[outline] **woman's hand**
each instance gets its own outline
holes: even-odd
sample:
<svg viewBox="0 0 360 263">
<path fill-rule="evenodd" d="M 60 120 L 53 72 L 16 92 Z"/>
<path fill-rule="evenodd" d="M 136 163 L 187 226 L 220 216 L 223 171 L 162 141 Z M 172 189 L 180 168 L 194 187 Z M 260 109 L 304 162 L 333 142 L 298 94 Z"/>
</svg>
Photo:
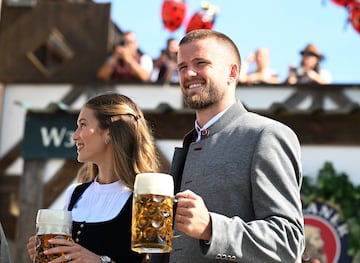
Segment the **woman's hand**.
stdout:
<svg viewBox="0 0 360 263">
<path fill-rule="evenodd" d="M 62 254 L 62 256 L 55 259 L 48 263 L 74 262 L 79 263 L 92 263 L 90 262 L 99 263 L 100 261 L 100 257 L 94 253 L 86 249 L 80 245 L 70 240 L 60 239 L 49 239 L 49 243 L 56 246 L 43 252 L 47 255 L 56 254 Z"/>
<path fill-rule="evenodd" d="M 35 249 L 36 245 L 36 236 L 34 235 L 35 236 L 31 236 L 28 240 L 27 247 L 28 253 L 30 257 L 31 260 L 33 261 L 35 257 L 36 251 Z"/>
</svg>

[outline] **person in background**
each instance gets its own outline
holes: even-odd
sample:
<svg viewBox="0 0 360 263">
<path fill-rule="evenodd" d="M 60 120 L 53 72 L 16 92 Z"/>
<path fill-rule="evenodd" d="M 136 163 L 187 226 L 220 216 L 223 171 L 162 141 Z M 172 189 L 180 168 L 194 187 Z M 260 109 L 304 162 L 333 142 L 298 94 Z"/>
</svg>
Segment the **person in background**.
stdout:
<svg viewBox="0 0 360 263">
<path fill-rule="evenodd" d="M 292 84 L 290 85 L 299 84 L 327 84 L 331 83 L 332 78 L 330 73 L 326 70 L 325 70 L 320 67 L 320 63 L 324 60 L 324 56 L 316 46 L 312 44 L 308 44 L 300 53 L 302 57 L 300 64 L 298 67 L 291 65 L 289 69 L 288 75 L 285 81 L 286 84 Z"/>
<path fill-rule="evenodd" d="M 268 48 L 261 47 L 257 49 L 254 54 L 250 54 L 247 58 L 245 62 L 243 63 L 239 79 L 240 83 L 249 84 L 280 84 L 280 79 L 278 73 L 274 69 L 270 68 L 270 53 Z M 254 70 L 250 71 L 251 64 L 255 66 Z"/>
<path fill-rule="evenodd" d="M 10 253 L 7 240 L 3 230 L 1 222 L 0 223 L 0 262 L 3 263 L 11 263 L 11 260 Z"/>
<path fill-rule="evenodd" d="M 301 257 L 304 247 L 304 223 L 300 193 L 302 180 L 301 161 L 301 149 L 296 135 L 290 128 L 279 122 L 247 111 L 237 98 L 235 93 L 240 71 L 240 53 L 232 40 L 222 33 L 210 30 L 202 29 L 189 32 L 180 41 L 178 55 L 178 68 L 180 80 L 180 86 L 186 105 L 196 111 L 195 128 L 184 137 L 183 146 L 175 149 L 170 173 L 173 175 L 178 199 L 175 217 L 175 229 L 172 252 L 168 255 L 170 263 L 197 263 L 218 262 L 222 260 L 247 263 L 254 262 L 294 262 Z M 153 257 L 154 262 L 161 262 L 165 256 Z"/>
<path fill-rule="evenodd" d="M 152 81 L 160 83 L 178 83 L 177 60 L 178 40 L 174 38 L 169 38 L 166 44 L 166 48 L 162 50 L 160 56 L 154 60 L 154 69 L 152 75 Z"/>
<path fill-rule="evenodd" d="M 153 62 L 150 56 L 139 51 L 139 46 L 136 37 L 135 32 L 124 32 L 123 36 L 122 41 L 116 45 L 111 55 L 102 66 L 98 69 L 97 77 L 102 80 L 107 80 L 129 82 L 149 82 L 153 68 Z"/>
<path fill-rule="evenodd" d="M 138 106 L 126 96 L 114 93 L 107 93 L 93 97 L 84 105 L 79 114 L 77 122 L 77 128 L 73 136 L 77 149 L 78 161 L 87 164 L 87 171 L 82 166 L 79 181 L 85 182 L 78 185 L 71 185 L 66 192 L 65 209 L 72 211 L 73 225 L 72 235 L 73 241 L 53 239 L 49 242 L 57 246 L 46 251 L 47 254 L 53 254 L 64 253 L 51 263 L 66 262 L 108 263 L 113 262 L 119 263 L 124 262 L 141 263 L 144 259 L 144 255 L 133 252 L 130 248 L 131 238 L 132 192 L 136 174 L 140 173 L 158 171 L 158 160 L 155 149 L 154 141 L 143 114 Z M 31 259 L 35 258 L 35 237 L 31 236 L 27 246 Z"/>
</svg>

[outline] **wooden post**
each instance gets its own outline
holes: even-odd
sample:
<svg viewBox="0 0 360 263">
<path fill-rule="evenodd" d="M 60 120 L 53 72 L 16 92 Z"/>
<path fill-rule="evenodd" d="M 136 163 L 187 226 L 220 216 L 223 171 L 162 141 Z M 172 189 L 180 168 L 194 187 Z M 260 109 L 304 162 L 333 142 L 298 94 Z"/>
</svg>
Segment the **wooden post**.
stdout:
<svg viewBox="0 0 360 263">
<path fill-rule="evenodd" d="M 18 220 L 18 224 L 16 236 L 16 253 L 14 262 L 26 263 L 31 261 L 26 249 L 27 242 L 30 236 L 34 235 L 36 230 L 35 223 L 37 210 L 43 207 L 43 190 L 44 186 L 43 185 L 44 169 L 46 162 L 45 160 L 25 160 L 23 177 L 22 175 L 21 177 L 19 199 L 20 197 L 20 214 Z"/>
</svg>

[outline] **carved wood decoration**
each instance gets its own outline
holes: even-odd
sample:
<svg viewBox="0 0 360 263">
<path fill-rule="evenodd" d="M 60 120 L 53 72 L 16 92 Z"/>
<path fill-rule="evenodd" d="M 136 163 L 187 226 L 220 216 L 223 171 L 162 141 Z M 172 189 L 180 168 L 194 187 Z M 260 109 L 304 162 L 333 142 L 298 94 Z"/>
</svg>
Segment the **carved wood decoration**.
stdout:
<svg viewBox="0 0 360 263">
<path fill-rule="evenodd" d="M 57 28 L 53 28 L 47 37 L 40 44 L 40 45 L 33 50 L 27 52 L 26 55 L 29 59 L 40 71 L 42 73 L 47 77 L 51 77 L 55 75 L 58 71 L 74 58 L 74 53 L 68 42 Z"/>
<path fill-rule="evenodd" d="M 104 61 L 107 55 L 108 33 L 110 14 L 110 3 L 104 4 L 96 4 L 92 2 L 46 1 L 39 1 L 36 5 L 30 8 L 16 7 L 3 4 L 0 28 L 0 82 L 11 83 L 40 83 L 49 82 L 56 83 L 60 82 L 81 83 L 87 83 L 97 81 L 96 76 L 97 69 Z"/>
</svg>

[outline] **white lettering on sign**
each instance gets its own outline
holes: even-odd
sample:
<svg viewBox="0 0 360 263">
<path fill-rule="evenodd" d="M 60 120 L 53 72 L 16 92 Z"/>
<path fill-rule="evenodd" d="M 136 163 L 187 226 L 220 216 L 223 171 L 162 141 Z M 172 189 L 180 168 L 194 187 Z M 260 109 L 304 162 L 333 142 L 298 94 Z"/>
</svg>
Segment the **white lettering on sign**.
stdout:
<svg viewBox="0 0 360 263">
<path fill-rule="evenodd" d="M 40 128 L 40 131 L 43 145 L 48 148 L 52 142 L 55 147 L 62 147 L 69 148 L 74 147 L 75 143 L 72 138 L 74 131 L 70 130 L 69 129 L 68 131 L 66 127 L 62 127 L 60 130 L 58 127 L 53 127 L 49 128 L 44 126 Z"/>
</svg>

